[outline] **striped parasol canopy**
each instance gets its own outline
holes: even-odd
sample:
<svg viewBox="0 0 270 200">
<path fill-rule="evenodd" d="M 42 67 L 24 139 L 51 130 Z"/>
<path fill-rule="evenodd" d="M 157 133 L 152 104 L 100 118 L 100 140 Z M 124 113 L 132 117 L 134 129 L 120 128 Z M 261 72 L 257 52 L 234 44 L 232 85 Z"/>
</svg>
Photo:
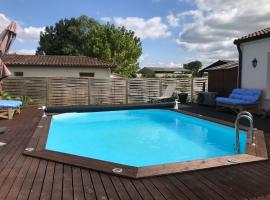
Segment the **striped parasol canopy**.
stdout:
<svg viewBox="0 0 270 200">
<path fill-rule="evenodd" d="M 3 62 L 1 58 L 9 51 L 10 47 L 14 41 L 16 37 L 16 24 L 15 22 L 11 22 L 7 27 L 0 35 L 0 80 L 1 80 L 11 75 L 11 73 Z"/>
</svg>

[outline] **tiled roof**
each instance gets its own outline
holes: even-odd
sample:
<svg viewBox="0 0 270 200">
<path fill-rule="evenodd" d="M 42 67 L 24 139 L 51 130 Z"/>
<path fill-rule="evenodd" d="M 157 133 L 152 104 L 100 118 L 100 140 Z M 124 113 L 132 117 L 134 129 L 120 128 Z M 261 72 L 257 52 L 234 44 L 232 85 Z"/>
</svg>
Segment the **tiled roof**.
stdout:
<svg viewBox="0 0 270 200">
<path fill-rule="evenodd" d="M 51 66 L 62 66 L 87 67 L 95 67 L 108 68 L 115 67 L 115 66 L 105 61 L 100 60 L 96 58 L 92 58 L 85 56 L 69 56 L 47 55 L 26 55 L 8 54 L 10 55 L 6 55 L 3 57 L 3 61 L 7 66 L 9 65 L 24 66 L 44 66 L 42 67 Z"/>
<path fill-rule="evenodd" d="M 157 73 L 170 73 L 185 72 L 189 72 L 191 71 L 180 67 L 145 67 L 143 68 L 137 72 L 140 73 L 146 73 L 150 71 Z"/>
<path fill-rule="evenodd" d="M 234 43 L 237 44 L 244 42 L 252 41 L 254 40 L 263 39 L 269 37 L 270 37 L 270 27 L 268 28 L 266 28 L 259 31 L 257 31 L 253 33 L 247 35 L 235 40 Z"/>
<path fill-rule="evenodd" d="M 231 69 L 239 66 L 238 61 L 232 60 L 219 60 L 215 62 L 201 70 L 200 71 L 201 73 L 215 70 L 222 70 Z"/>
<path fill-rule="evenodd" d="M 206 70 L 204 71 L 208 71 L 221 70 L 226 70 L 234 68 L 237 68 L 239 65 L 238 61 L 229 61 L 228 63 L 216 66 L 209 68 Z"/>
</svg>

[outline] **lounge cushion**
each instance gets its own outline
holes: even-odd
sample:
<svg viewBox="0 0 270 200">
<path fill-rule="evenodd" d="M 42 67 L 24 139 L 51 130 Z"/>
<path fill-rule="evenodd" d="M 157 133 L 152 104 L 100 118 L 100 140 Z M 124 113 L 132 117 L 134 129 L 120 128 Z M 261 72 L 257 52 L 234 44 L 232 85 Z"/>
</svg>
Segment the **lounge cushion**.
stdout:
<svg viewBox="0 0 270 200">
<path fill-rule="evenodd" d="M 17 108 L 21 106 L 22 105 L 22 101 L 16 100 L 0 100 L 0 108 Z"/>
<path fill-rule="evenodd" d="M 238 105 L 251 105 L 258 104 L 262 95 L 262 93 L 260 90 L 252 89 L 234 89 L 228 98 L 222 97 L 220 97 L 216 98 L 216 103 L 219 104 Z"/>
</svg>

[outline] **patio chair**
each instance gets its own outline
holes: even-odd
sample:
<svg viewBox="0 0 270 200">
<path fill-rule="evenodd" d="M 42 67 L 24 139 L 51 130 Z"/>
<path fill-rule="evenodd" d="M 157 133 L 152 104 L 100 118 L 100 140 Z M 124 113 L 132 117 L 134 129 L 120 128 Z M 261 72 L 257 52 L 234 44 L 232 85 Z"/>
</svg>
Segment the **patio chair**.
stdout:
<svg viewBox="0 0 270 200">
<path fill-rule="evenodd" d="M 261 90 L 251 89 L 241 89 L 237 88 L 239 89 L 234 89 L 228 98 L 222 97 L 217 97 L 216 100 L 216 107 L 217 109 L 221 109 L 228 108 L 234 111 L 240 111 L 247 110 L 253 112 L 258 112 L 259 110 L 259 106 L 262 94 L 262 92 Z"/>
<path fill-rule="evenodd" d="M 160 102 L 173 101 L 174 99 L 174 93 L 176 88 L 176 84 L 169 84 L 166 88 L 163 94 L 161 95 L 163 96 L 151 98 L 150 101 L 151 102 Z"/>
<path fill-rule="evenodd" d="M 22 106 L 22 102 L 18 100 L 0 100 L 0 118 L 8 119 L 12 119 L 15 112 L 20 112 L 20 106 Z"/>
</svg>

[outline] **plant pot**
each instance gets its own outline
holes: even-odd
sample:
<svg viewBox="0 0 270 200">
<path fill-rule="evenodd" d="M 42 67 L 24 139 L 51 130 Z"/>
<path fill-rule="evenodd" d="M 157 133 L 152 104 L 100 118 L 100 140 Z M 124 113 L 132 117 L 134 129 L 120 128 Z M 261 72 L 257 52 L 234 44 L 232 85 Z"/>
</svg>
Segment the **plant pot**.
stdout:
<svg viewBox="0 0 270 200">
<path fill-rule="evenodd" d="M 186 93 L 180 93 L 179 95 L 178 93 L 178 98 L 180 102 L 180 103 L 185 104 L 187 103 L 188 94 Z"/>
</svg>

